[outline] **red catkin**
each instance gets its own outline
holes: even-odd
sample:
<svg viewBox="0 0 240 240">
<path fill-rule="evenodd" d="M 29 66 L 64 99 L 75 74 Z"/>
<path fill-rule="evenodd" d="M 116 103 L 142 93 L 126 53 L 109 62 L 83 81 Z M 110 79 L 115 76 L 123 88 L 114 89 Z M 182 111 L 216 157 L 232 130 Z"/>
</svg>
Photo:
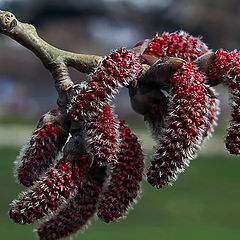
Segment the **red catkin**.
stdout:
<svg viewBox="0 0 240 240">
<path fill-rule="evenodd" d="M 117 162 L 112 169 L 111 178 L 108 185 L 101 196 L 98 206 L 98 217 L 107 223 L 115 220 L 123 216 L 123 215 L 129 208 L 131 204 L 137 196 L 140 189 L 140 182 L 143 176 L 144 161 L 143 163 L 144 158 L 142 152 L 141 146 L 138 142 L 137 137 L 131 133 L 130 129 L 122 123 L 120 128 L 122 141 L 121 143 Z"/>
<path fill-rule="evenodd" d="M 209 51 L 207 46 L 202 42 L 200 38 L 194 37 L 182 31 L 180 32 L 168 33 L 166 32 L 159 36 L 157 36 L 147 41 L 148 44 L 142 54 L 143 56 L 143 61 L 145 63 L 144 56 L 149 55 L 154 56 L 158 58 L 173 57 L 177 57 L 185 60 L 189 62 L 195 61 L 199 57 Z M 167 110 L 170 106 L 166 103 L 158 106 L 153 105 L 149 115 L 145 119 L 146 123 L 147 123 L 152 134 L 155 139 L 160 139 L 162 132 L 165 118 L 167 114 Z M 145 41 L 144 41 L 136 45 L 138 46 L 145 44 Z"/>
<path fill-rule="evenodd" d="M 151 39 L 149 44 L 145 50 L 143 54 L 149 55 L 153 55 L 160 58 L 161 57 L 176 57 L 181 58 L 187 61 L 191 62 L 195 60 L 200 56 L 208 52 L 208 47 L 198 38 L 192 36 L 182 31 L 180 32 L 168 33 L 166 32 L 159 36 L 156 36 L 152 39 Z"/>
<path fill-rule="evenodd" d="M 96 69 L 92 76 L 92 80 L 90 82 L 79 85 L 75 85 L 71 90 L 70 95 L 71 95 L 70 102 L 68 109 L 68 113 L 74 121 L 79 121 L 83 120 L 85 124 L 87 132 L 88 150 L 93 156 L 94 160 L 104 163 L 113 162 L 116 158 L 115 153 L 117 149 L 119 135 L 117 130 L 118 124 L 110 107 L 107 107 L 113 97 L 121 86 L 128 86 L 135 83 L 137 77 L 141 70 L 141 65 L 139 60 L 133 51 L 129 51 L 125 49 L 118 49 L 105 58 L 101 64 Z"/>
<path fill-rule="evenodd" d="M 119 145 L 119 124 L 116 117 L 112 112 L 111 106 L 106 105 L 103 110 L 98 117 L 94 118 L 86 124 L 87 136 L 88 147 L 95 161 L 102 163 L 108 163 L 116 161 L 116 155 Z"/>
<path fill-rule="evenodd" d="M 47 169 L 53 164 L 54 164 L 60 150 L 63 146 L 67 138 L 69 133 L 70 123 L 69 119 L 66 114 L 62 114 L 56 110 L 52 110 L 43 116 L 40 120 L 37 129 L 33 133 L 28 143 L 24 146 L 15 163 L 16 166 L 15 173 L 20 183 L 27 187 L 32 186 Z"/>
<path fill-rule="evenodd" d="M 80 84 L 75 85 L 70 91 L 71 96 L 70 101 L 68 108 L 68 113 L 74 122 L 75 121 L 88 120 L 93 117 L 98 116 L 102 109 L 106 104 L 109 104 L 113 97 L 121 86 L 129 86 L 135 83 L 136 79 L 140 73 L 142 69 L 140 61 L 133 51 L 127 50 L 123 48 L 117 50 L 113 52 L 103 60 L 101 64 L 97 67 L 91 78 L 91 81 Z"/>
<path fill-rule="evenodd" d="M 202 109 L 202 118 L 204 118 L 204 124 L 199 129 L 195 128 L 196 138 L 191 140 L 195 143 L 193 145 L 181 150 L 182 146 L 180 143 L 175 144 L 174 134 L 175 134 L 173 129 L 168 129 L 169 133 L 167 134 L 166 133 L 169 126 L 169 121 L 175 120 L 173 115 L 172 118 L 168 112 L 169 108 L 173 107 L 171 104 L 165 103 L 165 105 L 152 106 L 152 108 L 145 119 L 149 126 L 153 136 L 157 140 L 163 137 L 165 140 L 158 146 L 159 150 L 157 150 L 156 155 L 149 170 L 148 179 L 154 186 L 161 187 L 165 184 L 173 181 L 176 177 L 177 172 L 183 171 L 183 165 L 188 165 L 189 160 L 188 158 L 193 156 L 200 147 L 200 145 L 207 136 L 213 131 L 213 127 L 216 122 L 218 111 L 218 101 L 210 96 L 206 96 L 205 109 Z M 143 42 L 140 44 L 148 44 L 148 45 L 143 53 L 143 62 L 146 55 L 154 56 L 158 58 L 171 57 L 176 57 L 181 58 L 189 62 L 195 61 L 199 57 L 208 52 L 208 48 L 199 38 L 195 38 L 183 32 L 176 33 L 164 33 L 160 36 L 157 36 L 145 43 Z M 186 77 L 186 83 L 189 84 L 191 75 L 191 70 L 182 76 L 182 82 L 185 82 L 184 77 Z M 203 85 L 203 81 L 201 79 L 201 83 L 203 91 L 202 95 L 206 95 L 206 89 Z M 185 124 L 190 129 L 195 127 L 190 124 Z M 184 116 L 184 112 L 182 112 L 182 118 L 186 119 L 190 116 Z M 183 138 L 185 130 L 183 130 L 183 135 L 179 129 L 179 133 Z M 164 135 L 167 135 L 171 136 L 171 141 Z M 163 158 L 162 162 L 157 160 L 158 157 Z M 165 141 L 169 141 L 169 147 L 168 145 Z M 182 101 L 183 102 L 184 98 L 182 93 Z M 200 73 L 197 78 L 201 78 Z M 171 126 L 173 127 L 177 129 L 177 126 Z M 165 155 L 165 158 L 159 157 Z M 195 111 L 193 107 L 191 111 Z M 162 177 L 158 175 L 162 173 Z M 175 110 L 176 114 L 179 111 Z M 166 146 L 161 146 L 162 143 Z M 185 75 L 190 74 L 189 77 Z M 192 101 L 190 98 L 189 103 Z M 178 162 L 177 165 L 174 161 Z M 179 160 L 174 160 L 175 158 Z"/>
<path fill-rule="evenodd" d="M 75 194 L 71 198 L 68 203 L 63 205 L 59 211 L 55 215 L 51 217 L 41 224 L 37 232 L 41 240 L 53 240 L 62 238 L 70 235 L 76 232 L 88 223 L 89 219 L 95 214 L 97 207 L 98 198 L 101 191 L 102 185 L 96 182 L 88 180 L 83 180 L 78 187 Z"/>
<path fill-rule="evenodd" d="M 162 130 L 162 136 L 158 144 L 155 155 L 147 174 L 148 180 L 150 184 L 159 188 L 174 181 L 177 177 L 178 173 L 183 171 L 183 167 L 189 165 L 189 161 L 194 155 L 199 146 L 198 146 L 202 141 L 203 133 L 206 126 L 207 112 L 207 91 L 203 82 L 203 79 L 199 72 L 193 67 L 191 63 L 187 62 L 180 67 L 170 80 L 170 100 L 168 113 L 165 117 L 166 121 Z"/>
<path fill-rule="evenodd" d="M 21 194 L 18 200 L 13 201 L 10 207 L 9 215 L 11 219 L 20 224 L 31 223 L 38 219 L 42 218 L 52 212 L 54 212 L 60 207 L 63 202 L 67 200 L 74 191 L 79 184 L 82 178 L 85 176 L 89 169 L 89 160 L 88 155 L 84 155 L 79 157 L 77 163 L 76 161 L 70 162 L 66 162 L 64 158 L 57 163 L 56 167 L 51 169 L 42 179 L 35 183 L 31 189 L 26 192 Z"/>
<path fill-rule="evenodd" d="M 232 111 L 230 123 L 225 141 L 226 147 L 228 151 L 232 154 L 239 155 L 240 153 L 240 94 L 240 54 L 236 51 L 228 52 L 223 50 L 219 50 L 215 52 L 213 60 L 209 67 L 207 74 L 210 84 L 215 85 L 220 82 L 227 86 L 229 89 L 232 101 Z"/>
</svg>

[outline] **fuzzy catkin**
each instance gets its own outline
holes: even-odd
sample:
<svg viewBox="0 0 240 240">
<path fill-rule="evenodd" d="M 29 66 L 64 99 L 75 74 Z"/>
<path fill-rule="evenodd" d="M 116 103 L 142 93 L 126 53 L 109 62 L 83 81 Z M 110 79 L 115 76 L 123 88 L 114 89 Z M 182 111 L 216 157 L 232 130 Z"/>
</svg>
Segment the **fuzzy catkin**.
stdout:
<svg viewBox="0 0 240 240">
<path fill-rule="evenodd" d="M 118 160 L 115 164 L 112 170 L 110 179 L 109 184 L 104 191 L 101 196 L 98 205 L 98 217 L 107 223 L 115 220 L 123 216 L 129 208 L 137 196 L 140 189 L 140 183 L 143 177 L 144 161 L 143 163 L 144 158 L 142 152 L 141 146 L 138 141 L 136 136 L 131 133 L 130 129 L 121 122 L 120 132 L 121 130 L 121 139 L 122 139 L 118 156 Z"/>
<path fill-rule="evenodd" d="M 92 119 L 92 120 L 85 124 L 86 126 L 87 134 L 86 138 L 88 145 L 89 150 L 93 156 L 94 160 L 100 163 L 107 163 L 116 161 L 116 154 L 119 147 L 120 136 L 119 131 L 119 121 L 118 123 L 117 118 L 113 112 L 113 111 L 109 105 L 103 106 L 103 110 L 98 117 Z"/>
<path fill-rule="evenodd" d="M 59 161 L 56 166 L 49 171 L 42 179 L 35 183 L 31 189 L 26 192 L 22 193 L 18 199 L 12 202 L 9 213 L 11 219 L 20 224 L 31 223 L 38 219 L 42 218 L 50 213 L 55 212 L 61 205 L 65 201 L 70 197 L 71 193 L 73 193 L 77 186 L 81 181 L 81 179 L 85 176 L 89 169 L 89 162 L 88 155 L 84 155 L 79 158 L 77 162 L 66 162 L 64 158 Z"/>
<path fill-rule="evenodd" d="M 200 38 L 194 37 L 183 31 L 171 33 L 166 32 L 149 40 L 148 44 L 142 54 L 142 61 L 145 62 L 144 57 L 147 55 L 154 56 L 158 58 L 173 57 L 177 57 L 189 62 L 195 61 L 199 57 L 208 52 L 209 50 L 206 44 L 202 42 Z M 169 108 L 169 103 L 161 103 L 163 104 L 153 105 L 149 112 L 147 116 L 145 116 L 145 121 L 149 127 L 150 131 L 155 139 L 160 139 L 163 129 L 164 122 Z M 144 44 L 144 40 L 142 43 L 137 44 L 137 46 Z"/>
<path fill-rule="evenodd" d="M 210 84 L 215 85 L 219 83 L 222 83 L 228 87 L 231 96 L 232 104 L 232 112 L 231 116 L 232 118 L 230 121 L 229 127 L 227 130 L 227 135 L 225 141 L 226 147 L 228 151 L 232 154 L 239 155 L 240 153 L 240 94 L 240 54 L 236 51 L 228 52 L 223 50 L 219 50 L 215 52 L 213 60 L 208 69 L 207 75 L 209 79 Z"/>
<path fill-rule="evenodd" d="M 15 174 L 20 183 L 27 187 L 32 186 L 49 167 L 54 164 L 60 150 L 65 143 L 69 134 L 70 122 L 69 117 L 65 114 L 61 113 L 57 110 L 52 110 L 44 115 L 40 120 L 37 129 L 33 133 L 28 143 L 24 146 L 15 163 Z"/>
<path fill-rule="evenodd" d="M 88 180 L 83 180 L 77 188 L 75 194 L 71 198 L 67 204 L 62 206 L 60 210 L 56 214 L 45 221 L 40 226 L 37 231 L 38 235 L 41 240 L 53 240 L 58 239 L 69 236 L 69 235 L 73 234 L 84 227 L 88 222 L 91 217 L 95 214 L 97 207 L 98 198 L 102 188 L 102 184 L 94 181 Z"/>
<path fill-rule="evenodd" d="M 134 52 L 123 48 L 112 52 L 109 56 L 105 57 L 101 64 L 97 67 L 95 71 L 91 77 L 91 81 L 80 84 L 75 85 L 70 91 L 71 98 L 67 109 L 69 115 L 73 121 L 89 120 L 89 118 L 96 117 L 104 110 L 101 108 L 110 103 L 114 96 L 118 91 L 121 86 L 128 86 L 135 83 L 136 79 L 140 73 L 142 69 L 139 58 L 135 54 Z"/>
<path fill-rule="evenodd" d="M 159 58 L 168 57 L 177 57 L 185 60 L 191 62 L 195 60 L 200 56 L 208 52 L 208 48 L 205 43 L 202 42 L 200 38 L 197 38 L 190 35 L 182 31 L 181 32 L 177 32 L 171 33 L 166 32 L 160 35 L 161 36 L 156 36 L 152 39 L 151 39 L 149 44 L 145 50 L 143 54 L 149 55 L 153 55 Z"/>
<path fill-rule="evenodd" d="M 28 187 L 33 185 L 33 184 L 42 173 L 46 169 L 53 163 L 57 156 L 58 152 L 57 142 L 57 138 L 55 128 L 53 124 L 49 124 L 44 126 L 40 129 L 35 130 L 29 142 L 24 148 L 21 153 L 18 157 L 18 166 L 16 170 L 16 174 L 19 181 L 23 185 Z"/>
<path fill-rule="evenodd" d="M 124 49 L 118 49 L 105 58 L 102 62 L 96 69 L 91 78 L 92 80 L 86 84 L 86 82 L 79 85 L 75 85 L 70 91 L 70 102 L 68 108 L 68 113 L 73 121 L 84 121 L 87 132 L 88 150 L 93 156 L 94 160 L 104 163 L 114 162 L 116 159 L 115 153 L 118 147 L 118 140 L 119 136 L 117 128 L 118 128 L 118 124 L 113 113 L 109 104 L 121 86 L 128 86 L 134 83 L 141 70 L 141 66 L 140 61 L 133 51 L 131 51 Z M 98 130 L 101 124 L 102 131 Z"/>
<path fill-rule="evenodd" d="M 165 123 L 162 132 L 162 136 L 158 143 L 155 155 L 147 174 L 148 180 L 150 184 L 159 188 L 176 180 L 178 173 L 183 171 L 183 167 L 189 165 L 189 161 L 194 155 L 199 147 L 198 144 L 202 142 L 203 132 L 206 124 L 207 114 L 207 91 L 203 82 L 203 79 L 199 72 L 193 67 L 191 63 L 187 62 L 180 67 L 170 80 L 170 95 L 171 97 L 169 105 L 168 113 L 165 117 Z"/>
</svg>

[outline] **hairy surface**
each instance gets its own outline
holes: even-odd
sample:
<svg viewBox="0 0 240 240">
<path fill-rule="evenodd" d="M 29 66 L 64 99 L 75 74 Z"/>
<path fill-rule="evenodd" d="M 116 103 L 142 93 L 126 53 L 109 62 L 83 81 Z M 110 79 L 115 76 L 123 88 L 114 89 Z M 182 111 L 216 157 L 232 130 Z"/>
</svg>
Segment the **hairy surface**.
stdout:
<svg viewBox="0 0 240 240">
<path fill-rule="evenodd" d="M 136 136 L 131 133 L 130 129 L 122 123 L 120 129 L 121 135 L 121 142 L 120 149 L 118 155 L 118 160 L 112 170 L 111 177 L 109 184 L 106 188 L 101 197 L 99 201 L 98 212 L 98 217 L 102 219 L 107 223 L 115 220 L 123 216 L 123 215 L 129 208 L 138 194 L 140 190 L 140 183 L 143 177 L 144 161 L 143 163 L 144 158 L 142 152 L 141 146 L 138 141 Z"/>
</svg>

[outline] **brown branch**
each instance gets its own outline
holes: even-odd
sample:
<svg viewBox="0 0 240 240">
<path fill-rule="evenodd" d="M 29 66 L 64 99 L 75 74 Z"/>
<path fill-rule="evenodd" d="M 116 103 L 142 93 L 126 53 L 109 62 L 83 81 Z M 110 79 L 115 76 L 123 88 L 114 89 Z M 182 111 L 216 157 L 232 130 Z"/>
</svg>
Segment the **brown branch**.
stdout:
<svg viewBox="0 0 240 240">
<path fill-rule="evenodd" d="M 63 63 L 76 69 L 82 72 L 89 73 L 103 58 L 99 56 L 80 54 L 70 52 L 59 49 L 49 44 L 39 37 L 37 33 L 35 28 L 30 24 L 23 23 L 17 20 L 15 16 L 11 13 L 6 11 L 0 11 L 0 32 L 7 35 L 21 44 L 36 54 L 37 57 L 39 57 L 43 64 L 49 69 L 53 63 Z"/>
<path fill-rule="evenodd" d="M 73 84 L 69 75 L 67 67 L 72 67 L 82 72 L 87 73 L 91 72 L 101 61 L 103 57 L 92 55 L 79 54 L 66 51 L 59 49 L 49 44 L 38 36 L 36 29 L 32 25 L 20 22 L 16 19 L 15 15 L 7 11 L 0 11 L 0 33 L 4 34 L 10 37 L 15 40 L 22 45 L 30 50 L 41 60 L 44 65 L 52 74 L 55 81 L 55 85 L 57 90 L 59 94 L 59 98 L 58 102 L 60 105 L 64 104 L 64 99 L 60 99 L 64 97 L 64 92 L 68 90 Z"/>
<path fill-rule="evenodd" d="M 33 52 L 42 62 L 46 68 L 50 70 L 53 75 L 54 79 L 59 83 L 59 75 L 54 74 L 54 69 L 59 68 L 58 72 L 61 72 L 61 68 L 58 67 L 61 66 L 66 70 L 64 66 L 72 67 L 81 72 L 86 73 L 90 73 L 102 60 L 101 56 L 81 54 L 62 50 L 55 47 L 49 44 L 41 38 L 38 35 L 34 26 L 30 24 L 20 22 L 16 19 L 15 15 L 7 11 L 0 11 L 0 33 L 4 34 L 10 37 L 15 40 L 23 46 L 27 48 Z M 145 63 L 143 66 L 143 76 L 150 66 Z M 62 87 L 62 91 L 66 85 L 66 90 L 69 89 L 70 82 L 66 82 Z M 137 54 L 139 54 L 136 47 L 134 50 Z M 66 72 L 64 75 L 66 76 Z"/>
</svg>

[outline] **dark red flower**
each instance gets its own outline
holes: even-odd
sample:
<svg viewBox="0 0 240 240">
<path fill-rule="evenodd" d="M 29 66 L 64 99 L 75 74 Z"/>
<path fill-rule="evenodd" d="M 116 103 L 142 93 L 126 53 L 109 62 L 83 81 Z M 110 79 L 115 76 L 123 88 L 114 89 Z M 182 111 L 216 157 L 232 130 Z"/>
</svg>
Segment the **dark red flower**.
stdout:
<svg viewBox="0 0 240 240">
<path fill-rule="evenodd" d="M 207 115 L 207 91 L 203 82 L 203 79 L 199 72 L 193 67 L 191 63 L 187 62 L 180 67 L 170 80 L 170 102 L 168 106 L 168 113 L 165 117 L 164 127 L 162 130 L 162 135 L 159 140 L 155 155 L 151 163 L 151 166 L 148 171 L 148 181 L 150 184 L 159 188 L 176 180 L 178 173 L 184 170 L 183 166 L 188 166 L 190 161 L 194 156 L 198 148 L 198 144 L 202 141 L 203 134 L 206 123 Z"/>
<path fill-rule="evenodd" d="M 70 94 L 71 95 L 69 104 L 68 113 L 74 121 L 78 121 L 83 120 L 87 131 L 88 151 L 90 151 L 94 159 L 103 163 L 112 162 L 115 160 L 115 153 L 118 146 L 118 140 L 119 136 L 118 131 L 118 124 L 112 111 L 108 105 L 121 86 L 128 86 L 134 84 L 141 70 L 141 65 L 139 60 L 136 56 L 134 52 L 124 49 L 118 49 L 105 58 L 92 75 L 92 80 L 89 82 L 76 85 L 71 89 Z"/>
<path fill-rule="evenodd" d="M 76 148 L 79 147 L 79 142 L 72 137 L 73 141 L 69 141 L 68 146 L 76 144 L 75 148 L 72 148 L 76 151 L 70 151 L 71 147 L 67 147 L 67 152 L 62 159 L 58 162 L 56 166 L 52 168 L 47 174 L 34 184 L 32 188 L 26 192 L 21 194 L 18 200 L 13 201 L 11 205 L 9 213 L 10 217 L 16 222 L 21 224 L 30 223 L 47 215 L 57 210 L 70 196 L 74 192 L 76 188 L 80 183 L 83 177 L 88 173 L 89 169 L 90 160 L 87 154 L 81 156 L 80 153 L 83 151 Z"/>
<path fill-rule="evenodd" d="M 136 46 L 136 50 L 141 56 L 143 61 L 153 66 L 155 72 L 146 76 L 150 79 L 144 79 L 146 87 L 148 82 L 155 85 L 151 94 L 151 102 L 158 102 L 154 105 L 149 102 L 141 105 L 149 107 L 147 112 L 143 113 L 145 120 L 148 124 L 153 136 L 159 143 L 154 159 L 148 173 L 148 180 L 151 184 L 160 188 L 164 185 L 171 182 L 176 179 L 177 173 L 183 171 L 183 166 L 189 164 L 189 159 L 194 156 L 204 140 L 213 130 L 213 126 L 216 122 L 218 111 L 218 103 L 216 99 L 207 94 L 208 86 L 204 85 L 205 77 L 204 80 L 198 71 L 185 63 L 185 70 L 178 72 L 179 80 L 175 77 L 171 77 L 171 62 L 169 66 L 167 59 L 169 57 L 177 57 L 190 62 L 195 61 L 201 56 L 209 52 L 208 48 L 199 38 L 195 38 L 183 32 L 176 33 L 164 33 L 160 36 L 156 36 L 152 39 L 143 41 Z M 165 101 L 160 94 L 156 95 L 156 88 L 161 88 L 170 92 L 169 101 Z M 164 77 L 161 76 L 168 76 L 163 84 L 155 81 L 158 77 L 161 82 Z M 161 59 L 160 63 L 162 67 L 158 68 L 158 59 Z M 150 99 L 142 96 L 145 101 Z M 176 87 L 171 86 L 174 82 Z M 137 86 L 140 88 L 142 82 Z M 196 90 L 197 89 L 196 93 L 191 92 Z M 201 102 L 197 102 L 200 98 Z"/>
<path fill-rule="evenodd" d="M 68 108 L 68 113 L 72 120 L 77 121 L 85 120 L 86 122 L 90 119 L 99 115 L 103 111 L 103 107 L 107 104 L 109 104 L 113 97 L 118 91 L 121 86 L 129 86 L 136 83 L 135 82 L 141 71 L 141 65 L 139 60 L 136 56 L 134 52 L 124 49 L 118 49 L 105 58 L 102 62 L 96 69 L 91 77 L 92 81 L 79 84 L 75 85 L 70 91 L 71 96 L 70 101 Z"/>
<path fill-rule="evenodd" d="M 170 34 L 168 33 L 164 33 L 159 36 L 155 36 L 154 38 L 143 41 L 136 46 L 138 47 L 142 45 L 141 54 L 143 61 L 149 63 L 149 60 L 155 60 L 149 64 L 156 64 L 152 68 L 156 69 L 154 77 L 156 78 L 157 74 L 159 74 L 162 81 L 162 76 L 168 76 L 167 83 L 171 76 L 173 68 L 167 61 L 168 57 L 177 57 L 190 62 L 195 61 L 202 55 L 206 55 L 209 51 L 207 47 L 200 39 L 201 38 L 196 38 L 184 32 L 175 32 Z M 144 106 L 147 104 L 148 108 L 148 112 L 144 114 L 144 119 L 148 125 L 151 132 L 153 136 L 156 140 L 160 139 L 162 134 L 163 128 L 169 107 L 168 103 L 167 98 L 161 97 L 162 93 L 156 95 L 156 91 L 155 89 L 164 87 L 162 88 L 168 91 L 169 87 L 166 88 L 166 84 L 160 87 L 157 82 L 156 84 L 153 88 L 153 92 L 149 98 L 149 100 L 151 96 L 151 101 L 158 102 L 155 104 L 146 103 L 141 103 L 140 106 Z M 217 115 L 218 115 L 217 103 L 215 99 L 211 99 L 207 105 L 209 106 L 209 120 L 206 120 L 205 127 L 205 137 L 209 135 L 209 133 L 213 131 L 213 125 L 216 124 Z M 147 81 L 149 84 L 153 84 L 154 79 L 149 78 Z M 159 61 L 162 66 L 159 70 L 157 66 L 158 64 Z M 156 59 L 149 59 L 152 55 Z M 156 60 L 161 59 L 161 61 Z M 150 77 L 154 75 L 149 75 Z M 139 83 L 139 88 L 141 86 Z M 139 49 L 136 50 L 139 52 Z"/>
<path fill-rule="evenodd" d="M 223 50 L 219 50 L 215 52 L 213 60 L 208 69 L 207 75 L 209 79 L 209 83 L 212 85 L 215 85 L 219 83 L 222 83 L 228 87 L 231 95 L 232 101 L 232 118 L 230 121 L 230 125 L 227 131 L 228 132 L 225 141 L 226 147 L 231 154 L 236 154 L 236 155 L 240 154 L 240 95 L 240 56 L 237 51 L 227 52 Z"/>
<path fill-rule="evenodd" d="M 67 203 L 63 205 L 59 211 L 54 215 L 42 223 L 37 232 L 41 240 L 53 240 L 62 238 L 67 236 L 76 232 L 88 223 L 89 219 L 95 214 L 97 208 L 97 204 L 100 192 L 101 192 L 102 184 L 94 181 L 87 180 L 83 180 L 80 184 L 76 190 L 74 194 Z"/>
<path fill-rule="evenodd" d="M 154 38 L 150 39 L 146 48 L 142 55 L 151 55 L 158 57 L 156 58 L 173 57 L 178 57 L 191 62 L 195 60 L 200 56 L 207 52 L 208 52 L 208 47 L 202 42 L 200 38 L 197 38 L 190 35 L 182 31 L 180 32 L 168 33 L 166 32 L 159 36 L 155 36 Z M 143 41 L 141 44 L 145 43 Z M 144 56 L 143 57 L 144 60 Z"/>
<path fill-rule="evenodd" d="M 102 163 L 108 163 L 116 161 L 116 155 L 120 140 L 119 127 L 119 123 L 116 116 L 114 115 L 112 110 L 109 105 L 103 106 L 103 110 L 98 117 L 94 118 L 85 124 L 87 132 L 86 140 L 88 143 L 88 147 L 93 157 L 94 161 Z"/>
<path fill-rule="evenodd" d="M 70 124 L 70 120 L 67 114 L 61 113 L 57 110 L 52 110 L 44 115 L 40 120 L 38 124 L 37 128 L 33 133 L 29 142 L 25 145 L 21 151 L 20 155 L 17 157 L 15 174 L 17 177 L 20 183 L 26 186 L 31 186 L 51 165 L 55 163 L 57 157 L 60 149 L 62 148 L 66 141 L 69 134 Z"/>
<path fill-rule="evenodd" d="M 123 216 L 129 208 L 132 203 L 137 196 L 140 189 L 140 182 L 143 176 L 144 162 L 143 163 L 144 158 L 142 152 L 141 146 L 138 142 L 137 137 L 131 133 L 130 129 L 121 122 L 121 139 L 122 139 L 118 156 L 118 160 L 115 164 L 113 168 L 111 173 L 111 177 L 109 183 L 104 192 L 103 192 L 98 205 L 98 217 L 107 222 L 113 221 Z"/>
</svg>

